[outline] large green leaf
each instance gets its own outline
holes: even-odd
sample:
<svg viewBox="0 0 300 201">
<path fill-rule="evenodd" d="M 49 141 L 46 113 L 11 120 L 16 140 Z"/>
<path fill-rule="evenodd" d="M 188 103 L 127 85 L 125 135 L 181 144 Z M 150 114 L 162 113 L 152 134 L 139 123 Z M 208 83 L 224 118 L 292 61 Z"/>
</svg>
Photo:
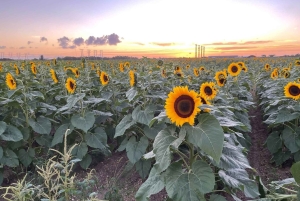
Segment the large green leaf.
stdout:
<svg viewBox="0 0 300 201">
<path fill-rule="evenodd" d="M 85 137 L 86 139 L 87 145 L 94 148 L 104 149 L 106 148 L 107 140 L 107 136 L 103 128 L 98 127 L 95 129 L 95 133 L 90 133 L 88 132 Z"/>
<path fill-rule="evenodd" d="M 212 194 L 210 197 L 209 201 L 226 201 L 225 197 L 221 196 L 222 195 Z"/>
<path fill-rule="evenodd" d="M 203 161 L 195 161 L 192 165 L 191 171 L 186 171 L 182 169 L 182 165 L 180 162 L 176 162 L 170 165 L 167 170 L 165 176 L 166 190 L 170 198 L 174 201 L 197 201 L 201 200 L 205 201 L 204 195 L 212 191 L 214 187 L 215 181 L 215 177 L 211 168 L 208 164 Z"/>
<path fill-rule="evenodd" d="M 32 161 L 32 158 L 28 152 L 23 149 L 21 149 L 18 151 L 18 155 L 19 159 L 24 166 L 27 167 L 29 166 Z"/>
<path fill-rule="evenodd" d="M 167 119 L 167 116 L 164 110 L 163 112 L 162 112 L 157 116 L 153 118 L 150 122 L 148 126 L 151 127 L 152 127 L 153 124 L 157 121 L 159 123 L 160 123 L 166 119 Z"/>
<path fill-rule="evenodd" d="M 292 120 L 300 117 L 300 113 L 294 112 L 296 113 L 291 113 L 289 110 L 283 109 L 281 110 L 280 110 L 277 117 L 275 121 L 275 123 L 281 123 L 285 122 L 290 121 Z"/>
<path fill-rule="evenodd" d="M 114 138 L 119 137 L 117 136 L 122 136 L 128 128 L 129 128 L 136 123 L 136 122 L 132 120 L 132 118 L 131 114 L 129 114 L 125 116 L 124 117 L 121 121 L 116 127 L 116 130 Z"/>
<path fill-rule="evenodd" d="M 36 121 L 34 119 L 30 118 L 29 120 L 29 124 L 35 132 L 39 133 L 40 134 L 49 134 L 51 130 L 51 122 L 46 118 L 41 116 L 39 117 L 38 117 Z"/>
<path fill-rule="evenodd" d="M 143 160 L 139 160 L 135 165 L 136 167 L 136 171 L 138 172 L 142 179 L 145 179 L 148 175 L 151 168 L 151 160 L 147 160 L 141 159 Z"/>
<path fill-rule="evenodd" d="M 134 87 L 130 88 L 126 93 L 126 96 L 129 101 L 132 101 L 138 93 L 138 91 L 134 88 L 136 87 Z"/>
<path fill-rule="evenodd" d="M 11 125 L 7 125 L 6 127 L 6 131 L 0 135 L 0 139 L 4 140 L 5 141 L 11 141 L 15 142 L 19 141 L 23 139 L 23 136 L 21 132 L 18 128 Z"/>
<path fill-rule="evenodd" d="M 61 124 L 63 125 L 59 126 L 54 135 L 51 145 L 51 147 L 59 143 L 62 143 L 64 138 L 65 132 L 68 130 L 66 129 L 71 129 L 67 132 L 67 136 L 68 135 L 72 132 L 74 127 L 69 123 L 65 124 Z"/>
<path fill-rule="evenodd" d="M 92 162 L 92 158 L 90 154 L 86 154 L 82 159 L 80 162 L 80 166 L 84 169 L 87 169 L 91 163 Z"/>
<path fill-rule="evenodd" d="M 291 157 L 291 153 L 288 151 L 282 152 L 280 149 L 279 151 L 273 154 L 272 160 L 274 160 L 277 166 L 281 165 L 283 163 Z"/>
<path fill-rule="evenodd" d="M 146 126 L 143 128 L 145 135 L 149 138 L 154 140 L 158 133 L 165 128 L 166 128 L 166 124 L 162 123 L 158 124 L 156 124 L 153 126 L 152 127 Z"/>
<path fill-rule="evenodd" d="M 0 136 L 6 129 L 7 124 L 5 122 L 1 121 L 0 122 Z"/>
<path fill-rule="evenodd" d="M 139 142 L 137 142 L 135 136 L 132 136 L 129 140 L 126 146 L 127 158 L 128 156 L 129 161 L 133 164 L 135 164 L 145 153 L 149 143 L 147 137 L 143 136 L 144 137 L 141 137 Z"/>
<path fill-rule="evenodd" d="M 207 113 L 203 113 L 205 114 L 200 114 L 198 118 L 199 123 L 194 127 L 190 127 L 190 126 L 185 129 L 187 129 L 188 141 L 201 149 L 206 153 L 212 157 L 217 163 L 221 160 L 220 159 L 222 152 L 224 139 L 224 135 L 222 127 L 220 125 L 219 121 L 213 116 Z"/>
<path fill-rule="evenodd" d="M 148 201 L 151 195 L 160 192 L 164 187 L 164 183 L 161 179 L 161 175 L 160 174 L 155 167 L 153 167 L 150 172 L 148 179 L 141 185 L 136 194 L 135 197 L 137 201 Z"/>
<path fill-rule="evenodd" d="M 298 163 L 294 163 L 291 168 L 291 172 L 295 180 L 299 185 L 300 183 L 300 162 L 296 162 Z"/>
<path fill-rule="evenodd" d="M 298 134 L 297 131 L 297 130 L 293 130 L 293 129 L 289 127 L 285 127 L 283 131 L 282 132 L 282 136 L 285 146 L 292 152 L 290 153 L 294 153 L 300 150 L 300 140 L 299 129 L 298 130 Z"/>
<path fill-rule="evenodd" d="M 67 99 L 67 104 L 64 106 L 58 109 L 58 113 L 59 112 L 70 109 L 75 106 L 75 105 L 78 101 L 83 99 L 85 97 L 85 93 L 78 93 L 80 94 L 69 95 L 69 97 Z"/>
<path fill-rule="evenodd" d="M 154 141 L 153 148 L 153 152 L 155 155 L 156 162 L 155 165 L 157 167 L 157 171 L 160 172 L 161 172 L 167 169 L 171 162 L 171 152 L 170 147 L 173 142 L 177 139 L 176 137 L 172 135 L 174 131 L 173 129 L 167 128 L 159 132 Z"/>
<path fill-rule="evenodd" d="M 84 131 L 86 133 L 93 126 L 95 122 L 95 118 L 93 113 L 91 112 L 87 112 L 83 115 L 85 116 L 82 116 L 78 114 L 73 115 L 71 119 L 71 122 L 73 126 Z"/>
<path fill-rule="evenodd" d="M 81 159 L 87 154 L 88 150 L 88 147 L 86 143 L 85 142 L 81 142 L 81 143 L 75 146 L 72 151 L 72 155 L 75 156 L 77 156 L 75 157 Z"/>
<path fill-rule="evenodd" d="M 271 133 L 268 137 L 266 141 L 267 145 L 268 148 L 271 153 L 276 153 L 281 147 L 282 149 L 282 141 L 280 137 L 280 133 L 277 131 L 275 131 Z"/>
<path fill-rule="evenodd" d="M 145 110 L 142 110 L 140 105 L 133 110 L 132 115 L 133 120 L 134 120 L 142 124 L 148 125 L 151 121 L 154 116 L 154 112 L 156 108 L 156 107 L 152 105 L 145 107 Z"/>
<path fill-rule="evenodd" d="M 3 153 L 3 157 L 0 160 L 0 164 L 6 165 L 10 167 L 15 167 L 19 166 L 19 162 L 18 157 L 13 151 L 9 149 L 5 149 Z"/>
</svg>

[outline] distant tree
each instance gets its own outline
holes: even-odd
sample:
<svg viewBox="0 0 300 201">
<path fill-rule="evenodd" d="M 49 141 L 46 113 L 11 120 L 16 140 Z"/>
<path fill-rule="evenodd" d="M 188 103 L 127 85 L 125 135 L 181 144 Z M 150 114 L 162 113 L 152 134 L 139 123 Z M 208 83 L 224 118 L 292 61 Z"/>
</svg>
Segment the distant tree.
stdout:
<svg viewBox="0 0 300 201">
<path fill-rule="evenodd" d="M 274 57 L 276 55 L 273 54 L 271 55 L 268 56 L 270 57 Z"/>
<path fill-rule="evenodd" d="M 262 57 L 266 57 L 266 55 L 262 55 Z"/>
<path fill-rule="evenodd" d="M 40 57 L 40 60 L 44 60 L 44 56 L 42 54 Z"/>
</svg>

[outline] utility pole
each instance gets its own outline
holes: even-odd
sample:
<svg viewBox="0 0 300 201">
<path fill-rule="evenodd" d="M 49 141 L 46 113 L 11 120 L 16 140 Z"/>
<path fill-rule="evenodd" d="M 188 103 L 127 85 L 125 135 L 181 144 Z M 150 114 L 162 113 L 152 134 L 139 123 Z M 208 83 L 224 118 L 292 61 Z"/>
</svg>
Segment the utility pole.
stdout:
<svg viewBox="0 0 300 201">
<path fill-rule="evenodd" d="M 94 57 L 96 60 L 97 54 L 97 50 L 94 50 Z"/>
<path fill-rule="evenodd" d="M 90 56 L 90 50 L 88 48 L 87 52 L 88 54 L 88 59 Z"/>
<path fill-rule="evenodd" d="M 1 55 L 1 59 L 5 58 L 4 57 L 4 52 L 1 52 L 0 55 Z"/>
<path fill-rule="evenodd" d="M 195 44 L 195 58 L 197 58 L 197 46 L 199 45 Z"/>
<path fill-rule="evenodd" d="M 198 51 L 197 58 L 200 58 L 200 45 L 198 45 Z"/>
<path fill-rule="evenodd" d="M 103 50 L 100 50 L 100 56 L 103 60 Z"/>
<path fill-rule="evenodd" d="M 83 56 L 83 49 L 80 49 L 81 53 L 81 59 Z"/>
</svg>

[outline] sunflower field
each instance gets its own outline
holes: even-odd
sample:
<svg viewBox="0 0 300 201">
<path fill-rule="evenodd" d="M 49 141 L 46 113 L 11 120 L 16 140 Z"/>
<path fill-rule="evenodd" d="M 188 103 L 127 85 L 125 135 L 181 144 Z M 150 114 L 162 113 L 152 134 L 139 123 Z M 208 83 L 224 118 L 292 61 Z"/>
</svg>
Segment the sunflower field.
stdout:
<svg viewBox="0 0 300 201">
<path fill-rule="evenodd" d="M 0 63 L 0 183 L 2 183 L 3 175 L 7 169 L 33 168 L 43 164 L 56 153 L 49 153 L 49 149 L 62 150 L 65 132 L 69 147 L 74 146 L 72 153 L 82 168 L 87 169 L 98 154 L 110 155 L 114 152 L 126 151 L 128 162 L 145 180 L 135 195 L 136 200 L 143 201 L 165 189 L 169 199 L 174 201 L 219 200 L 227 200 L 219 192 L 229 194 L 236 200 L 240 200 L 236 193 L 241 190 L 247 198 L 265 198 L 261 190 L 262 185 L 258 177 L 253 176 L 255 169 L 250 166 L 247 156 L 251 146 L 251 141 L 248 134 L 251 130 L 249 110 L 257 104 L 262 107 L 264 114 L 264 123 L 268 125 L 269 135 L 266 144 L 273 157 L 269 159 L 279 165 L 288 160 L 300 162 L 300 129 L 299 125 L 300 109 L 300 60 L 293 58 L 260 58 L 224 59 L 168 59 L 158 60 L 145 58 L 126 61 L 117 60 L 98 60 L 62 61 L 53 60 L 43 61 L 10 61 Z M 299 185 L 300 171 L 292 174 Z M 253 99 L 255 93 L 258 100 Z"/>
</svg>

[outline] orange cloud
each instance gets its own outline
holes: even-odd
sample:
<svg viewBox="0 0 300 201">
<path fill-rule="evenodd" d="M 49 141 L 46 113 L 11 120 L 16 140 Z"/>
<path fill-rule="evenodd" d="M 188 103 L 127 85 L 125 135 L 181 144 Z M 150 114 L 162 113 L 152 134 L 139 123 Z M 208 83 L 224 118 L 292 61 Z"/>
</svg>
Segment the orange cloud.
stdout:
<svg viewBox="0 0 300 201">
<path fill-rule="evenodd" d="M 149 44 L 160 46 L 164 46 L 162 47 L 168 46 L 172 46 L 176 44 L 174 43 L 163 43 L 153 42 Z"/>
</svg>

